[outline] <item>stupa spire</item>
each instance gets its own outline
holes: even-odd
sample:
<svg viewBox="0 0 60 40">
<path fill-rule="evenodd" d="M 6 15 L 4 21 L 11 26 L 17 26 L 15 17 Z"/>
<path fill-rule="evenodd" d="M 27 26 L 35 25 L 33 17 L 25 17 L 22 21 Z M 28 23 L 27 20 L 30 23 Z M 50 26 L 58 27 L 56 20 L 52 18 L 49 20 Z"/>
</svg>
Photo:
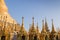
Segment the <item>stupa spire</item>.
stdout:
<svg viewBox="0 0 60 40">
<path fill-rule="evenodd" d="M 30 31 L 34 31 L 33 30 L 35 31 L 34 22 L 34 17 L 32 17 L 32 24 L 30 28 Z"/>
<path fill-rule="evenodd" d="M 32 26 L 34 29 L 34 17 L 32 17 Z"/>
<path fill-rule="evenodd" d="M 37 21 L 37 25 L 36 28 L 37 34 L 39 32 L 38 23 Z"/>
<path fill-rule="evenodd" d="M 48 33 L 49 31 L 48 26 L 46 18 L 45 19 L 45 28 Z"/>
<path fill-rule="evenodd" d="M 53 20 L 52 18 L 52 32 L 56 32 L 54 27 Z"/>
<path fill-rule="evenodd" d="M 46 31 L 44 24 L 44 20 L 42 20 L 42 32 L 40 33 L 45 33 Z"/>
<path fill-rule="evenodd" d="M 22 27 L 24 27 L 24 17 L 22 17 Z"/>
<path fill-rule="evenodd" d="M 32 24 L 34 24 L 34 17 L 32 17 Z"/>
<path fill-rule="evenodd" d="M 37 23 L 37 30 L 38 28 L 38 21 Z"/>
<path fill-rule="evenodd" d="M 46 31 L 44 24 L 44 20 L 42 20 L 42 29 L 41 33 L 45 33 Z"/>
</svg>

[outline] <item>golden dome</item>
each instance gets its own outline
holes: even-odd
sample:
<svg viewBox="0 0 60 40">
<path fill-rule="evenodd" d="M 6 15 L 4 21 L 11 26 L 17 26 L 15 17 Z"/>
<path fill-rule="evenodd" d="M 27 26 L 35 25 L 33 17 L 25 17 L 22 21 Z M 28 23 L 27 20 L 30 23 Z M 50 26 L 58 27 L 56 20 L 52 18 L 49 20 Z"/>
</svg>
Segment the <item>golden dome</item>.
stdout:
<svg viewBox="0 0 60 40">
<path fill-rule="evenodd" d="M 0 0 L 0 16 L 2 16 L 3 21 L 4 19 L 4 17 L 7 16 L 7 22 L 12 23 L 13 23 L 13 19 L 15 24 L 17 22 L 12 18 L 8 12 L 8 9 L 4 1 L 5 0 Z"/>
</svg>

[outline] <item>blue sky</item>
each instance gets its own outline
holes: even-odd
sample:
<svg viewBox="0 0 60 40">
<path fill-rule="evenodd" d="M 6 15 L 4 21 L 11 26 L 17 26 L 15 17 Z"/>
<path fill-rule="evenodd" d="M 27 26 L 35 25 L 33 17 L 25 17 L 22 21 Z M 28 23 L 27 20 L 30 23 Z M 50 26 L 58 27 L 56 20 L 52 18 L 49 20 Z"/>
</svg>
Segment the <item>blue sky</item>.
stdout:
<svg viewBox="0 0 60 40">
<path fill-rule="evenodd" d="M 42 21 L 44 18 L 44 21 L 46 17 L 47 21 L 48 24 L 50 30 L 51 28 L 51 19 L 55 20 L 54 21 L 54 23 L 55 29 L 56 29 L 60 27 L 60 1 L 58 0 L 5 0 L 7 6 L 10 14 L 17 22 L 21 24 L 22 20 L 22 16 L 24 16 L 24 21 L 25 29 L 28 30 L 29 28 L 29 24 L 32 24 L 32 17 L 34 16 L 35 27 L 36 26 L 38 21 L 40 31 L 42 28 Z"/>
</svg>

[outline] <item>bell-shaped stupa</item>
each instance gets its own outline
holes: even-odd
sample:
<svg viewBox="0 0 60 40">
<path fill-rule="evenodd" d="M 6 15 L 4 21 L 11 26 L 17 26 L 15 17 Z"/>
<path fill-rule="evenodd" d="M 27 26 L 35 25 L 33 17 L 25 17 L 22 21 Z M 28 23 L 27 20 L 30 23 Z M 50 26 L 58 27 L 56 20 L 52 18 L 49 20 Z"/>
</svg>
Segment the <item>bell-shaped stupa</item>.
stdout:
<svg viewBox="0 0 60 40">
<path fill-rule="evenodd" d="M 8 9 L 6 5 L 4 0 L 0 0 L 0 18 L 2 15 L 2 19 L 0 20 L 4 20 L 4 19 L 7 15 L 7 22 L 12 23 L 13 23 L 13 20 L 15 24 L 17 22 L 12 18 L 8 12 Z"/>
</svg>

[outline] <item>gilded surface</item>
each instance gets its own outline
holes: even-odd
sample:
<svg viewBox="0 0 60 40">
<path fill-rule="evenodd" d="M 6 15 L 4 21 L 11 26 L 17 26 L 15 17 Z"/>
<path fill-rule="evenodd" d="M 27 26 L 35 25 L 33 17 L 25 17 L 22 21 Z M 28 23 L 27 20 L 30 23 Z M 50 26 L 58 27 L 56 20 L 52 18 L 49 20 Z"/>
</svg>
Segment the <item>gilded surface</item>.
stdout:
<svg viewBox="0 0 60 40">
<path fill-rule="evenodd" d="M 34 16 L 32 19 L 32 25 L 30 27 L 28 32 L 25 30 L 24 25 L 24 17 L 22 17 L 22 24 L 21 25 L 15 22 L 15 20 L 13 20 L 13 19 L 8 13 L 8 9 L 5 4 L 4 0 L 0 0 L 0 40 L 60 40 L 60 31 L 56 32 L 54 27 L 53 20 L 52 21 L 52 31 L 50 32 L 48 28 L 48 24 L 45 18 L 45 24 L 43 19 L 42 24 L 42 30 L 40 32 L 39 30 L 38 26 L 39 27 L 37 22 L 37 26 L 34 25 Z"/>
</svg>

